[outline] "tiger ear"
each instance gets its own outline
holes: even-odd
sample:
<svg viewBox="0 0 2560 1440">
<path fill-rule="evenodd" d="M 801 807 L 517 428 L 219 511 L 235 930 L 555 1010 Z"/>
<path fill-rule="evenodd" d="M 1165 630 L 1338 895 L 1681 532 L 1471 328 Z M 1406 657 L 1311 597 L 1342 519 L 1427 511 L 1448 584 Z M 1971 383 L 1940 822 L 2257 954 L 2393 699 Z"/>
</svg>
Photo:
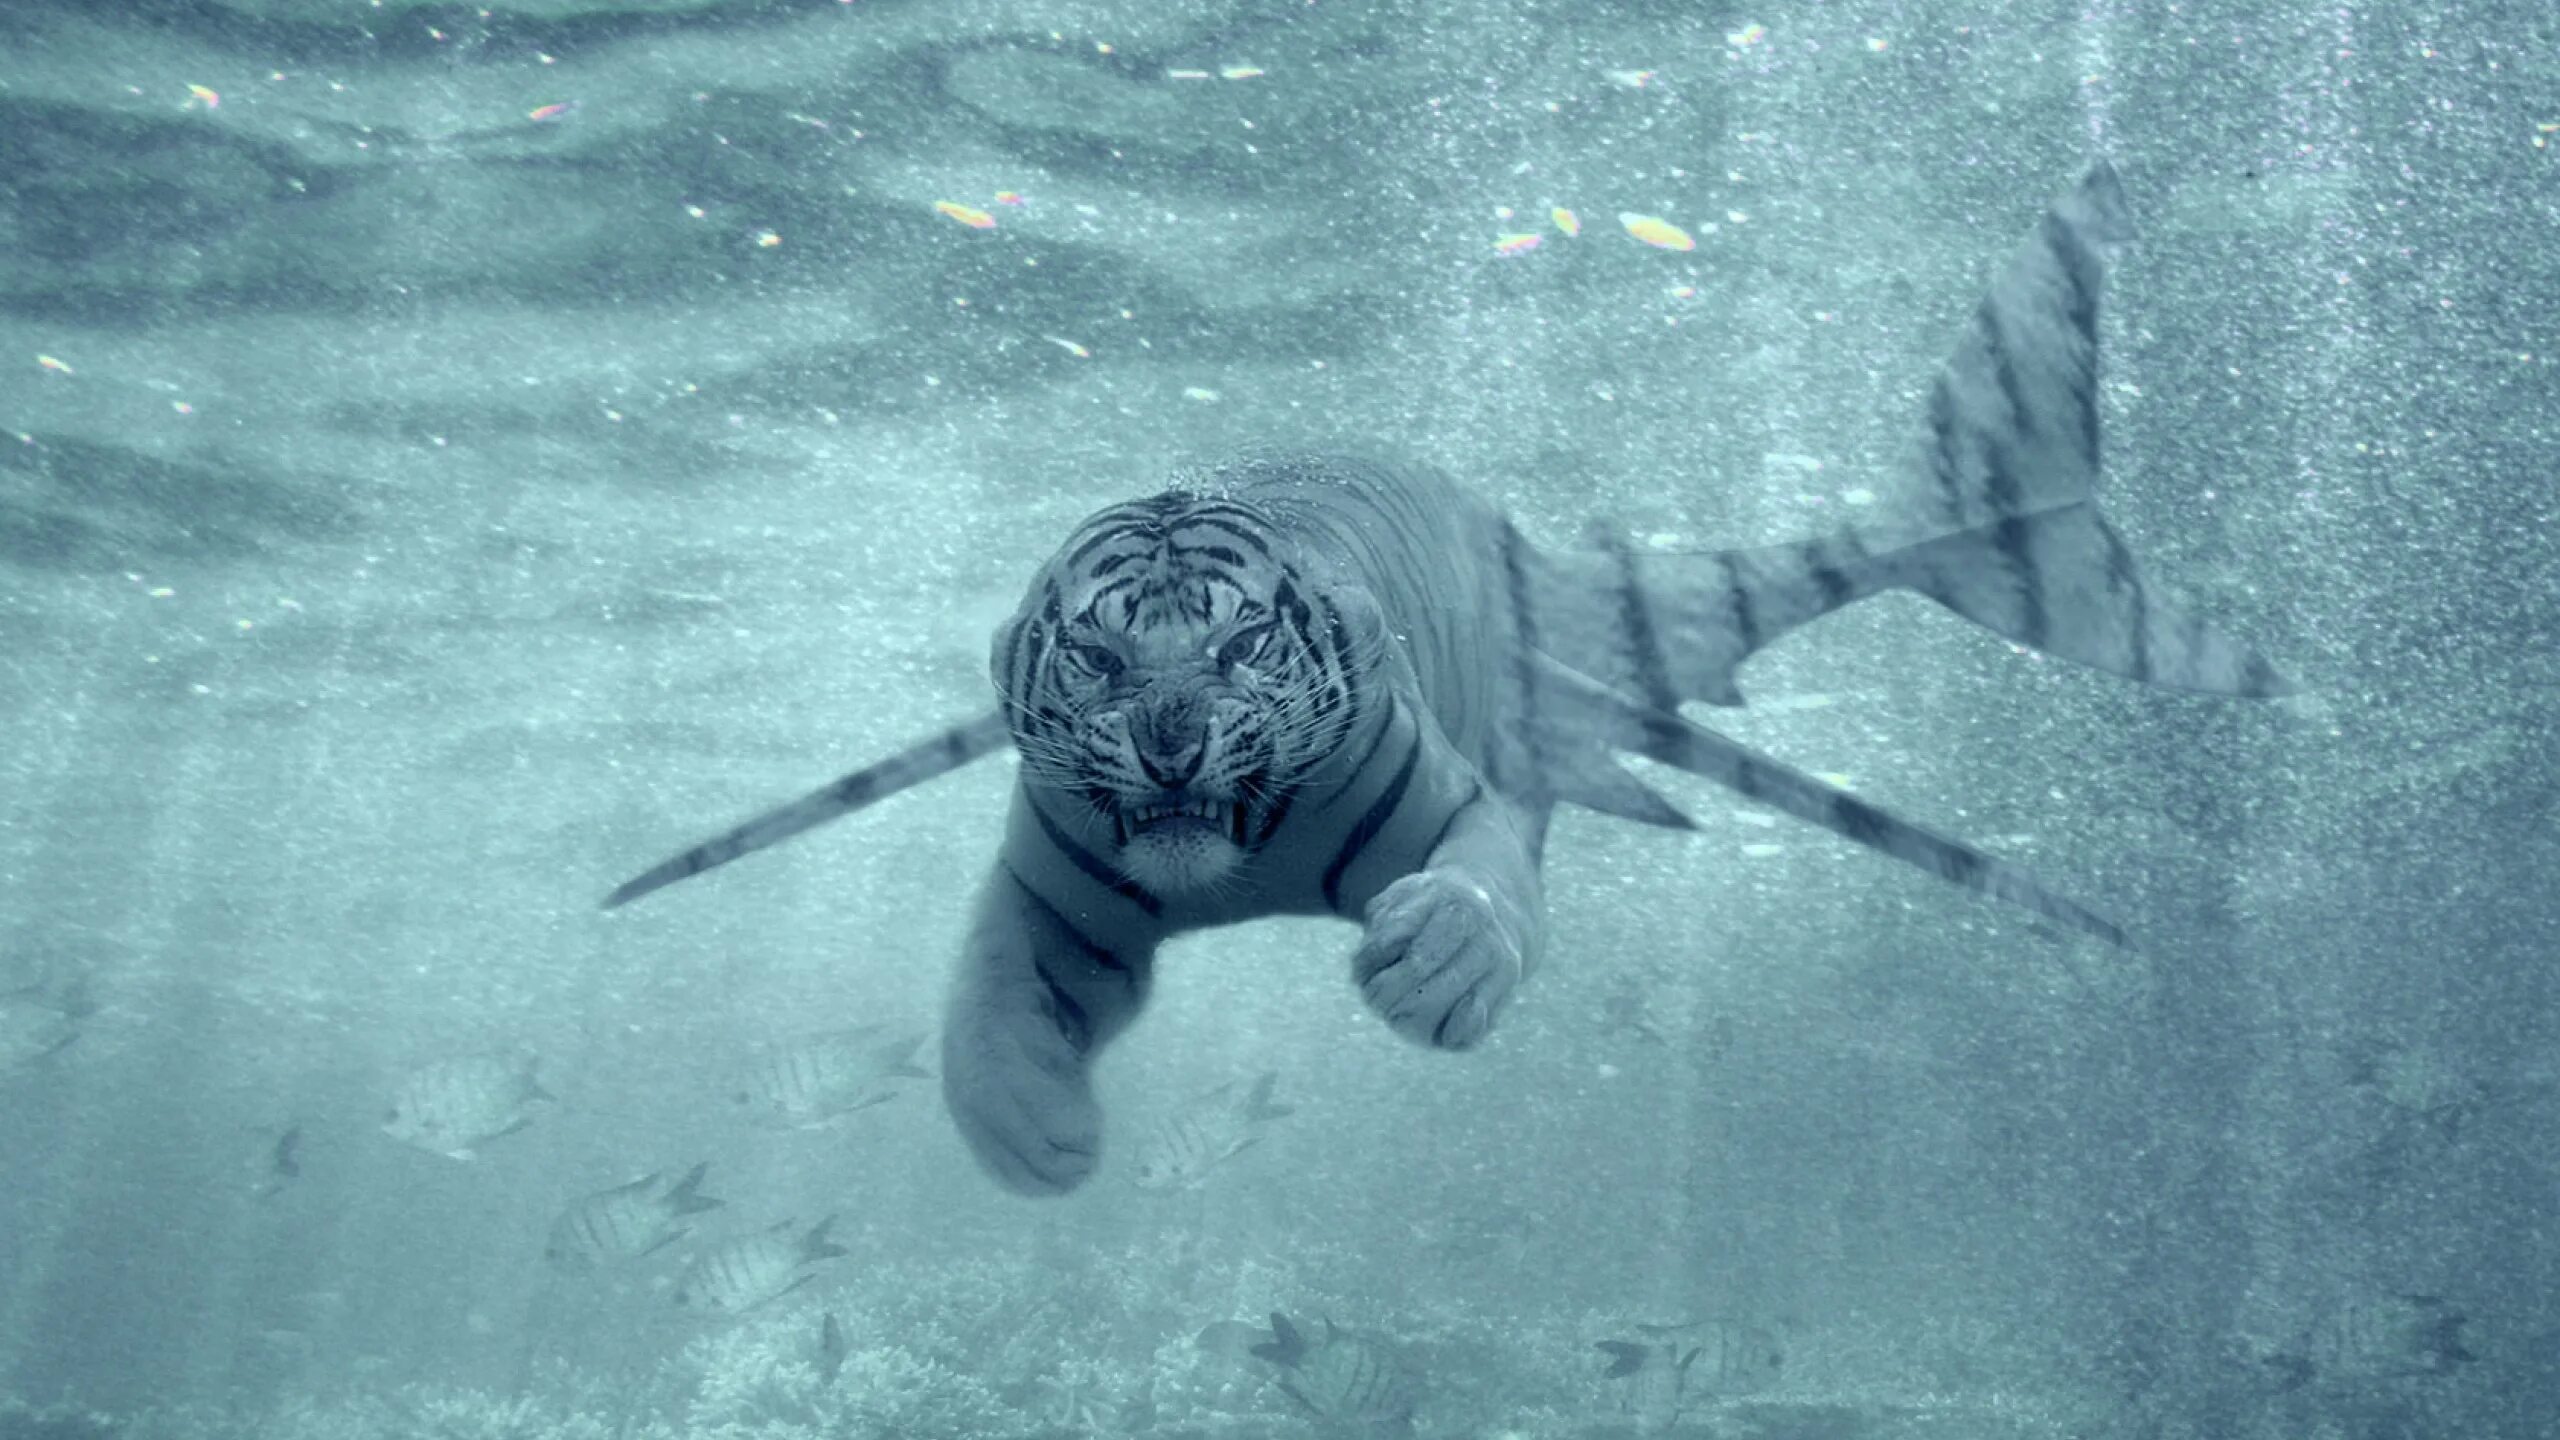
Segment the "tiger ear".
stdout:
<svg viewBox="0 0 2560 1440">
<path fill-rule="evenodd" d="M 990 676 L 1000 694 L 1009 693 L 1008 687 L 1013 683 L 1013 677 L 1008 673 L 1013 661 L 1014 648 L 1018 635 L 1030 619 L 1025 611 L 1017 610 L 997 627 L 992 637 L 988 660 Z"/>
</svg>

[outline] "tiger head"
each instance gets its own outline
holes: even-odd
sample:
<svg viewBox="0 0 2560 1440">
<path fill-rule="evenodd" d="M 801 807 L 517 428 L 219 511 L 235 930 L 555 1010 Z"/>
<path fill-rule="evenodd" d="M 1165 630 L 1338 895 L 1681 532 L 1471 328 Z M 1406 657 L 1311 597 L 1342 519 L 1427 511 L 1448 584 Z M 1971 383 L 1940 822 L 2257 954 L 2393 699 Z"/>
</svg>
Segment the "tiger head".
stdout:
<svg viewBox="0 0 2560 1440">
<path fill-rule="evenodd" d="M 1375 604 L 1362 590 L 1309 583 L 1295 548 L 1264 513 L 1233 499 L 1177 490 L 1099 513 L 1080 527 L 1037 577 L 1020 610 L 996 634 L 992 665 L 1028 783 L 1073 795 L 1090 807 L 1123 875 L 1155 894 L 1173 896 L 1213 889 L 1234 876 L 1277 827 L 1295 790 L 1360 731 L 1363 696 L 1384 632 Z"/>
</svg>

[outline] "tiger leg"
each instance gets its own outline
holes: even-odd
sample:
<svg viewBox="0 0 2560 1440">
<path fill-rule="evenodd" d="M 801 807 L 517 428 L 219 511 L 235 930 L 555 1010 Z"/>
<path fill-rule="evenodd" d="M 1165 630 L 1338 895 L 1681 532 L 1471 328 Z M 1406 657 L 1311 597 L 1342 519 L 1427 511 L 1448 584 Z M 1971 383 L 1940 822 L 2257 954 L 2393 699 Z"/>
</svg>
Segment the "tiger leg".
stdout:
<svg viewBox="0 0 2560 1440">
<path fill-rule="evenodd" d="M 1546 819 L 1480 787 L 1454 816 L 1422 868 L 1387 885 L 1365 908 L 1363 939 L 1353 958 L 1353 974 L 1369 1004 L 1402 1035 L 1439 1048 L 1467 1049 L 1482 1041 L 1515 988 L 1534 967 L 1543 947 L 1544 915 L 1538 853 Z"/>
<path fill-rule="evenodd" d="M 1144 1003 L 1150 956 L 1119 956 L 1090 941 L 1072 921 L 1031 891 L 1008 865 L 1000 863 L 983 888 L 948 1005 L 942 1039 L 942 1085 L 948 1111 L 981 1165 L 1005 1187 L 1028 1196 L 1072 1191 L 1092 1173 L 1101 1152 L 1101 1115 L 1092 1094 L 1087 1065 L 1095 1051 L 1126 1026 Z"/>
</svg>

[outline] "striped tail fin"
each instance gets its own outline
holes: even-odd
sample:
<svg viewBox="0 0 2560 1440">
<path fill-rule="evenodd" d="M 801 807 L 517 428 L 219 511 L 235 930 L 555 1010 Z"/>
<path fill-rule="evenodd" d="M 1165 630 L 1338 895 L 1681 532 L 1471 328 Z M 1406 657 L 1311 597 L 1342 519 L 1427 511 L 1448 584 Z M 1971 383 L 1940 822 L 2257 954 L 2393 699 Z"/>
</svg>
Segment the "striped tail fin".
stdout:
<svg viewBox="0 0 2560 1440">
<path fill-rule="evenodd" d="M 944 731 L 885 760 L 849 774 L 793 802 L 760 815 L 656 865 L 614 890 L 602 903 L 602 908 L 613 909 L 651 892 L 785 840 L 963 766 L 1010 744 L 1010 733 L 1002 713 L 992 712 Z"/>
<path fill-rule="evenodd" d="M 2217 630 L 2144 581 L 2127 546 L 2093 505 L 2085 502 L 1924 543 L 1889 557 L 1898 581 L 2021 646 L 2145 683 L 2203 693 L 2258 698 L 2288 695 L 2296 688 L 2256 651 Z"/>
<path fill-rule="evenodd" d="M 2291 688 L 2261 656 L 2204 624 L 2144 581 L 2126 545 L 2093 505 L 2098 466 L 2097 315 L 2107 257 L 2133 233 L 2119 181 L 2103 163 L 2053 206 L 1992 284 L 1929 390 L 1924 439 L 1912 464 L 1917 482 L 1901 487 L 1876 522 L 1802 542 L 1708 553 L 1641 553 L 1604 537 L 1594 549 L 1537 553 L 1532 573 L 1541 647 L 1612 688 L 1667 713 L 1684 701 L 1741 704 L 1733 672 L 1749 656 L 1794 628 L 1852 602 L 1892 589 L 1911 588 L 2021 645 L 2148 683 L 2218 694 L 2271 697 Z"/>
<path fill-rule="evenodd" d="M 1927 483 L 1906 490 L 1881 533 L 1912 536 L 1919 541 L 1878 556 L 1887 582 L 1917 590 L 2017 644 L 2139 681 L 2207 693 L 2260 697 L 2288 694 L 2294 688 L 2254 651 L 2208 626 L 2146 583 L 2125 543 L 2094 506 L 2100 442 L 2096 318 L 2107 260 L 2133 232 L 2120 182 L 2102 162 L 2048 212 L 1979 305 L 1961 342 L 1932 383 L 1919 468 Z"/>
</svg>

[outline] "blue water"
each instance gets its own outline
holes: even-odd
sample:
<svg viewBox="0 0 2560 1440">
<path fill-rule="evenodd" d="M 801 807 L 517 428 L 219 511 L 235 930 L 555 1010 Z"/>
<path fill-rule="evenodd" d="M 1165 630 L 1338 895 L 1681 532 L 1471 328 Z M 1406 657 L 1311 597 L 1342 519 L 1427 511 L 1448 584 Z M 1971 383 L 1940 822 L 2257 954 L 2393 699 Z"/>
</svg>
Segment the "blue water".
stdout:
<svg viewBox="0 0 2560 1440">
<path fill-rule="evenodd" d="M 2555 1407 L 2555 814 L 2560 632 L 2560 184 L 2554 23 L 2536 6 L 2130 6 L 1120 3 L 8 2 L 0 7 L 0 1384 L 0 1434 L 750 1436 L 1313 1433 L 1266 1363 L 1202 1350 L 1201 1328 L 1281 1312 L 1384 1338 L 1421 1383 L 1420 1434 L 1562 1436 L 1630 1430 L 1598 1343 L 1677 1321 L 1741 1325 L 1785 1351 L 1779 1374 L 1691 1386 L 1672 1432 L 1748 1436 L 2543 1436 Z M 2025 866 L 2134 931 L 2136 955 L 2042 937 L 2018 916 L 1684 778 L 1647 772 L 1702 823 L 1681 836 L 1569 811 L 1549 841 L 1550 954 L 1484 1050 L 1426 1054 L 1377 1024 L 1345 977 L 1351 926 L 1279 920 L 1177 943 L 1147 1015 L 1099 1074 L 1115 1148 L 1074 1197 L 1018 1200 L 978 1172 L 925 1081 L 822 1129 L 749 1126 L 729 1097 L 761 1046 L 860 1023 L 931 1030 L 1013 767 L 993 759 L 620 912 L 597 897 L 673 849 L 988 707 L 987 637 L 1077 518 L 1243 441 L 1388 445 L 1446 468 L 1556 546 L 1597 517 L 1657 547 L 1747 544 L 1833 529 L 1905 478 L 1925 387 L 1993 266 L 2099 156 L 2117 163 L 2142 229 L 2107 297 L 2104 503 L 2154 573 L 2305 685 L 2266 705 L 2183 697 L 2035 658 L 1908 597 L 1858 605 L 1753 660 L 1722 730 Z M 382 1133 L 402 1077 L 434 1061 L 526 1055 L 554 1100 L 462 1162 Z M 541 1254 L 577 1197 L 704 1160 L 719 1207 L 658 1253 L 571 1276 Z M 1208 1091 L 1270 1070 L 1293 1113 L 1189 1192 L 1141 1193 L 1125 1140 Z M 847 1255 L 742 1319 L 704 1321 L 671 1303 L 678 1275 L 718 1241 L 829 1214 Z M 2464 1359 L 2421 1374 L 2372 1322 L 2458 1314 Z M 1639 244 L 1622 215 L 1677 224 L 1694 249 Z"/>
</svg>

